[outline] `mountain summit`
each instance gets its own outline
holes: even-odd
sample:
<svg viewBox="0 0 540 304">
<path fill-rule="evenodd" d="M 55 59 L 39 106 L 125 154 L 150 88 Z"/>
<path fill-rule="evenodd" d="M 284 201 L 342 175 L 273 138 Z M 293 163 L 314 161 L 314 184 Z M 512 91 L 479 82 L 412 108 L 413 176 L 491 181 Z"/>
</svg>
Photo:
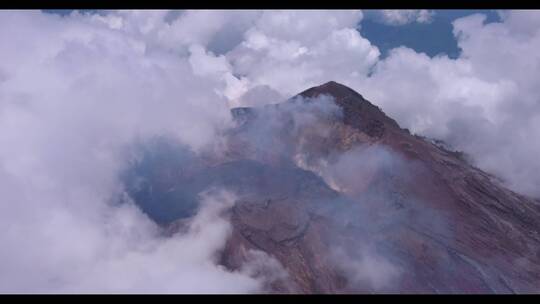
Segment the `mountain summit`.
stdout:
<svg viewBox="0 0 540 304">
<path fill-rule="evenodd" d="M 509 190 L 492 176 L 472 166 L 457 153 L 445 149 L 402 128 L 381 110 L 352 89 L 334 82 L 308 89 L 293 98 L 302 102 L 287 102 L 259 108 L 241 108 L 231 110 L 238 124 L 224 135 L 225 148 L 218 155 L 202 156 L 182 154 L 183 161 L 172 161 L 166 156 L 162 165 L 154 159 L 135 174 L 147 181 L 145 185 L 129 188 L 138 205 L 170 233 L 181 231 L 199 192 L 210 187 L 224 187 L 239 197 L 229 213 L 233 231 L 220 257 L 220 263 L 229 269 L 241 269 L 254 252 L 265 255 L 279 266 L 263 268 L 258 274 L 268 278 L 267 291 L 283 293 L 371 293 L 375 292 L 424 293 L 523 293 L 540 291 L 540 206 L 537 201 Z"/>
</svg>

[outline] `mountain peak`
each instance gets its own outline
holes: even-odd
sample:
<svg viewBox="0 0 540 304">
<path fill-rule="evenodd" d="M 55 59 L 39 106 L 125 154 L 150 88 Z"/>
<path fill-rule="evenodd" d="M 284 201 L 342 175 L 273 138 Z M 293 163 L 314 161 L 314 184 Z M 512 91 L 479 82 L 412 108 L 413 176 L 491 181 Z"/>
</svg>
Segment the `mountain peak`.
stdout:
<svg viewBox="0 0 540 304">
<path fill-rule="evenodd" d="M 303 93 L 298 94 L 305 97 L 314 97 L 323 94 L 330 95 L 336 98 L 345 98 L 349 96 L 358 98 L 364 101 L 364 98 L 359 93 L 348 87 L 344 85 L 334 81 L 330 81 L 321 85 L 313 87 L 302 92 Z"/>
<path fill-rule="evenodd" d="M 378 107 L 374 105 L 357 92 L 350 88 L 344 85 L 334 81 L 330 81 L 321 85 L 309 88 L 288 100 L 293 101 L 299 97 L 305 98 L 309 102 L 314 98 L 323 95 L 328 95 L 332 97 L 334 102 L 343 110 L 343 123 L 357 129 L 374 138 L 381 138 L 389 128 L 397 130 L 401 129 L 395 120 L 389 117 Z M 254 114 L 253 108 L 235 108 L 230 111 L 234 118 L 239 120 L 244 121 Z"/>
<path fill-rule="evenodd" d="M 310 88 L 297 95 L 306 98 L 314 98 L 321 95 L 329 95 L 333 97 L 335 103 L 343 109 L 344 117 L 344 123 L 352 126 L 364 132 L 370 136 L 379 138 L 383 136 L 387 128 L 401 129 L 396 121 L 389 117 L 378 107 L 374 105 L 357 92 L 350 88 L 344 85 L 334 81 L 330 81 L 321 85 Z"/>
<path fill-rule="evenodd" d="M 223 149 L 210 150 L 202 155 L 156 145 L 162 152 L 153 150 L 132 171 L 127 188 L 130 195 L 142 210 L 165 226 L 169 235 L 189 228 L 189 221 L 199 207 L 198 193 L 221 185 L 239 196 L 228 211 L 231 232 L 219 257 L 220 265 L 235 272 L 252 259 L 248 254 L 252 250 L 260 251 L 276 260 L 286 275 L 276 277 L 273 268 L 264 266 L 260 271 L 278 278 L 267 285 L 270 291 L 280 293 L 346 293 L 369 292 L 414 293 L 494 293 L 537 292 L 540 285 L 540 235 L 533 233 L 540 230 L 540 209 L 535 201 L 508 190 L 485 173 L 434 144 L 398 128 L 397 124 L 377 107 L 349 88 L 336 82 L 329 82 L 300 93 L 306 103 L 320 102 L 315 97 L 321 94 L 332 95 L 335 103 L 343 110 L 342 121 L 302 120 L 302 127 L 296 128 L 290 115 L 256 118 L 258 113 L 275 114 L 278 103 L 256 108 L 238 108 L 231 110 L 237 119 L 255 122 L 251 124 L 241 123 L 223 134 Z M 365 251 L 384 263 L 384 284 L 372 284 L 371 276 L 358 279 L 357 272 L 372 273 L 359 267 L 365 259 Z M 284 107 L 285 111 L 302 111 L 301 107 Z"/>
</svg>

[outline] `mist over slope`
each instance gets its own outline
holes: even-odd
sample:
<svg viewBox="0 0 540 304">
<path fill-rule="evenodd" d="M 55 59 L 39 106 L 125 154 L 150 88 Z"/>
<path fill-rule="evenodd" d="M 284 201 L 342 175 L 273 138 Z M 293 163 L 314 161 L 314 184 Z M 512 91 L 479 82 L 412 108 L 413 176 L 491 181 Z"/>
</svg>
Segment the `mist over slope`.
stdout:
<svg viewBox="0 0 540 304">
<path fill-rule="evenodd" d="M 207 188 L 224 188 L 236 194 L 236 200 L 230 211 L 232 233 L 220 258 L 221 263 L 232 270 L 241 269 L 251 251 L 263 252 L 278 262 L 275 270 L 283 274 L 267 282 L 265 292 L 300 292 L 311 293 L 368 292 L 493 293 L 538 292 L 540 205 L 537 201 L 509 190 L 497 179 L 472 166 L 459 154 L 409 132 L 356 92 L 334 81 L 305 91 L 287 101 L 262 107 L 232 109 L 237 126 L 223 132 L 225 143 L 220 151 L 192 157 L 188 162 L 169 161 L 166 155 L 153 167 L 149 158 L 139 164 L 151 166 L 152 173 L 144 175 L 154 193 L 151 198 L 139 197 L 135 201 L 144 211 L 159 222 L 162 209 L 170 216 L 176 213 L 177 221 L 162 222 L 169 232 L 182 231 L 190 217 L 176 211 L 179 206 L 190 207 L 197 193 Z M 180 194 L 169 200 L 162 196 Z M 166 152 L 163 147 L 155 150 Z"/>
</svg>

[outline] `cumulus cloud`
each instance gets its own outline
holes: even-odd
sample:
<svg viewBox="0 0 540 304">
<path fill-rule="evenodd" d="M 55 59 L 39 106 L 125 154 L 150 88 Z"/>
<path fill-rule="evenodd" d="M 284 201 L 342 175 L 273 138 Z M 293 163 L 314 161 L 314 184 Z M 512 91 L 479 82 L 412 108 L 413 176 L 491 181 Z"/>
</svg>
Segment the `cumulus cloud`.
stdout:
<svg viewBox="0 0 540 304">
<path fill-rule="evenodd" d="M 125 204 L 115 207 L 107 206 L 89 198 L 84 203 L 84 210 L 63 205 L 44 196 L 39 202 L 37 198 L 6 197 L 16 207 L 2 210 L 10 219 L 2 218 L 2 241 L 5 246 L 1 254 L 3 271 L 0 280 L 0 292 L 78 293 L 82 292 L 145 293 L 210 293 L 253 292 L 259 290 L 263 281 L 253 278 L 247 270 L 240 272 L 230 272 L 217 264 L 217 253 L 224 245 L 231 230 L 230 223 L 220 212 L 232 205 L 235 197 L 225 191 L 203 195 L 200 210 L 190 223 L 187 232 L 164 237 L 156 225 L 145 216 L 132 204 Z M 15 190 L 20 191 L 21 196 L 29 196 L 33 194 L 30 188 L 20 189 L 3 189 L 3 193 L 11 194 Z M 262 262 L 254 261 L 245 266 L 249 270 Z"/>
<path fill-rule="evenodd" d="M 106 218 L 93 222 L 79 214 L 59 210 L 39 213 L 44 216 L 26 229 L 32 229 L 39 225 L 42 229 L 32 231 L 29 238 L 20 241 L 21 235 L 14 235 L 4 243 L 8 246 L 1 258 L 9 258 L 10 263 L 3 268 L 3 274 L 9 273 L 10 277 L 2 276 L 1 290 L 13 292 L 108 293 L 220 293 L 257 291 L 262 283 L 244 273 L 228 271 L 216 263 L 216 252 L 223 247 L 231 228 L 228 221 L 219 214 L 234 202 L 229 193 L 218 193 L 203 197 L 201 210 L 192 220 L 186 233 L 179 233 L 170 238 L 160 237 L 158 228 L 132 205 L 125 205 L 118 208 L 109 208 Z M 27 248 L 39 247 L 39 251 L 20 252 L 22 244 Z M 15 249 L 19 255 L 15 261 L 9 254 Z"/>
<path fill-rule="evenodd" d="M 248 79 L 251 86 L 266 85 L 285 95 L 290 96 L 311 86 L 317 85 L 332 80 L 343 82 L 347 84 L 364 76 L 378 59 L 379 50 L 359 34 L 356 27 L 362 18 L 362 12 L 356 11 L 265 11 L 252 27 L 247 30 L 244 35 L 244 40 L 226 55 L 236 74 Z"/>
<path fill-rule="evenodd" d="M 434 11 L 422 9 L 423 10 L 383 10 L 377 11 L 375 19 L 376 20 L 387 25 L 398 26 L 404 25 L 412 23 L 431 23 L 435 14 Z"/>
<path fill-rule="evenodd" d="M 0 22 L 0 114 L 0 185 L 3 201 L 0 205 L 0 241 L 5 249 L 0 252 L 0 287 L 2 291 L 120 291 L 133 290 L 170 292 L 181 291 L 255 291 L 261 282 L 252 278 L 251 271 L 232 273 L 220 268 L 211 257 L 222 243 L 204 244 L 191 234 L 165 239 L 156 236 L 157 227 L 129 203 L 120 207 L 111 205 L 111 198 L 123 194 L 118 175 L 126 165 L 125 147 L 135 140 L 164 135 L 174 137 L 197 152 L 219 143 L 216 134 L 231 124 L 229 107 L 275 103 L 311 86 L 334 80 L 358 90 L 401 124 L 417 133 L 440 138 L 472 155 L 477 165 L 502 177 L 517 191 L 538 196 L 540 143 L 537 131 L 540 127 L 539 88 L 536 81 L 540 76 L 539 11 L 506 11 L 501 13 L 502 22 L 486 24 L 484 15 L 469 16 L 454 21 L 454 32 L 463 53 L 456 59 L 440 56 L 432 58 L 405 47 L 396 48 L 382 61 L 379 50 L 356 30 L 364 15 L 358 11 L 109 11 L 96 14 L 73 14 L 61 16 L 29 11 L 3 11 Z M 212 219 L 212 224 L 193 235 L 227 238 L 227 220 L 217 216 L 218 211 L 210 207 L 207 211 L 202 210 L 197 219 Z M 429 21 L 433 14 L 428 11 L 382 13 L 395 24 Z M 184 272 L 201 275 L 182 285 L 186 276 L 173 265 L 184 265 Z M 186 246 L 194 246 L 199 256 L 177 251 Z M 211 290 L 190 283 L 206 280 L 213 282 Z M 228 201 L 220 196 L 206 200 Z"/>
<path fill-rule="evenodd" d="M 243 106 L 250 106 L 254 107 L 261 106 L 268 104 L 273 104 L 277 103 L 282 102 L 287 98 L 276 90 L 266 85 L 259 85 L 250 89 L 238 98 L 238 105 Z"/>
<path fill-rule="evenodd" d="M 538 98 L 540 92 L 535 81 L 538 77 L 540 61 L 536 51 L 539 46 L 540 37 L 536 24 L 540 18 L 538 11 L 510 11 L 504 13 L 502 22 L 484 24 L 486 17 L 480 14 L 473 15 L 456 20 L 453 25 L 458 44 L 462 51 L 461 55 L 455 60 L 442 56 L 432 58 L 404 47 L 394 49 L 388 58 L 377 63 L 372 76 L 364 83 L 356 86 L 369 98 L 379 105 L 402 125 L 418 133 L 443 139 L 473 156 L 477 166 L 501 176 L 513 189 L 526 194 L 539 196 L 537 185 L 540 180 L 538 163 L 535 158 L 540 151 L 538 143 L 538 124 L 540 112 Z"/>
<path fill-rule="evenodd" d="M 222 205 L 208 203 L 195 218 L 188 233 L 165 239 L 158 235 L 158 227 L 129 202 L 118 206 L 115 198 L 123 196 L 123 189 L 118 177 L 129 159 L 124 148 L 136 140 L 165 135 L 170 136 L 198 151 L 214 143 L 216 133 L 231 121 L 227 98 L 215 92 L 220 74 L 226 66 L 218 57 L 194 68 L 192 63 L 205 53 L 193 47 L 183 57 L 145 37 L 166 14 L 162 12 L 137 13 L 121 20 L 117 15 L 83 15 L 76 13 L 64 17 L 28 11 L 7 11 L 1 13 L 0 30 L 0 57 L 9 59 L 0 63 L 2 79 L 0 83 L 0 181 L 3 196 L 0 218 L 0 241 L 4 248 L 1 252 L 0 291 L 5 292 L 246 292 L 258 290 L 260 281 L 245 273 L 233 273 L 217 265 L 214 254 L 224 245 L 230 230 L 228 221 L 217 216 Z M 203 201 L 230 202 L 231 197 L 203 197 Z M 130 22 L 138 24 L 138 31 L 131 31 Z"/>
</svg>

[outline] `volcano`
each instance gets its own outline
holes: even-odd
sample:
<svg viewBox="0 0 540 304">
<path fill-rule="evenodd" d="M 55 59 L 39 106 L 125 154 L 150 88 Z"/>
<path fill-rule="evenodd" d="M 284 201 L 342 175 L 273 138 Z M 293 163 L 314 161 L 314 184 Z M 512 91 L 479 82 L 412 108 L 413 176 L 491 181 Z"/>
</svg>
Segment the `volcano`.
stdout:
<svg viewBox="0 0 540 304">
<path fill-rule="evenodd" d="M 222 187 L 234 192 L 239 197 L 228 213 L 233 230 L 219 257 L 219 263 L 231 270 L 239 270 L 252 252 L 263 252 L 279 262 L 282 274 L 268 280 L 267 292 L 280 293 L 540 293 L 540 201 L 511 191 L 498 178 L 473 166 L 463 153 L 451 150 L 437 142 L 411 133 L 354 90 L 333 81 L 309 89 L 286 101 L 261 107 L 232 109 L 234 126 L 223 131 L 223 146 L 219 153 L 209 152 L 198 155 L 164 143 L 157 144 L 156 152 L 137 163 L 126 176 L 127 191 L 143 211 L 162 226 L 168 235 L 181 231 L 197 208 L 197 194 L 210 187 Z"/>
</svg>

